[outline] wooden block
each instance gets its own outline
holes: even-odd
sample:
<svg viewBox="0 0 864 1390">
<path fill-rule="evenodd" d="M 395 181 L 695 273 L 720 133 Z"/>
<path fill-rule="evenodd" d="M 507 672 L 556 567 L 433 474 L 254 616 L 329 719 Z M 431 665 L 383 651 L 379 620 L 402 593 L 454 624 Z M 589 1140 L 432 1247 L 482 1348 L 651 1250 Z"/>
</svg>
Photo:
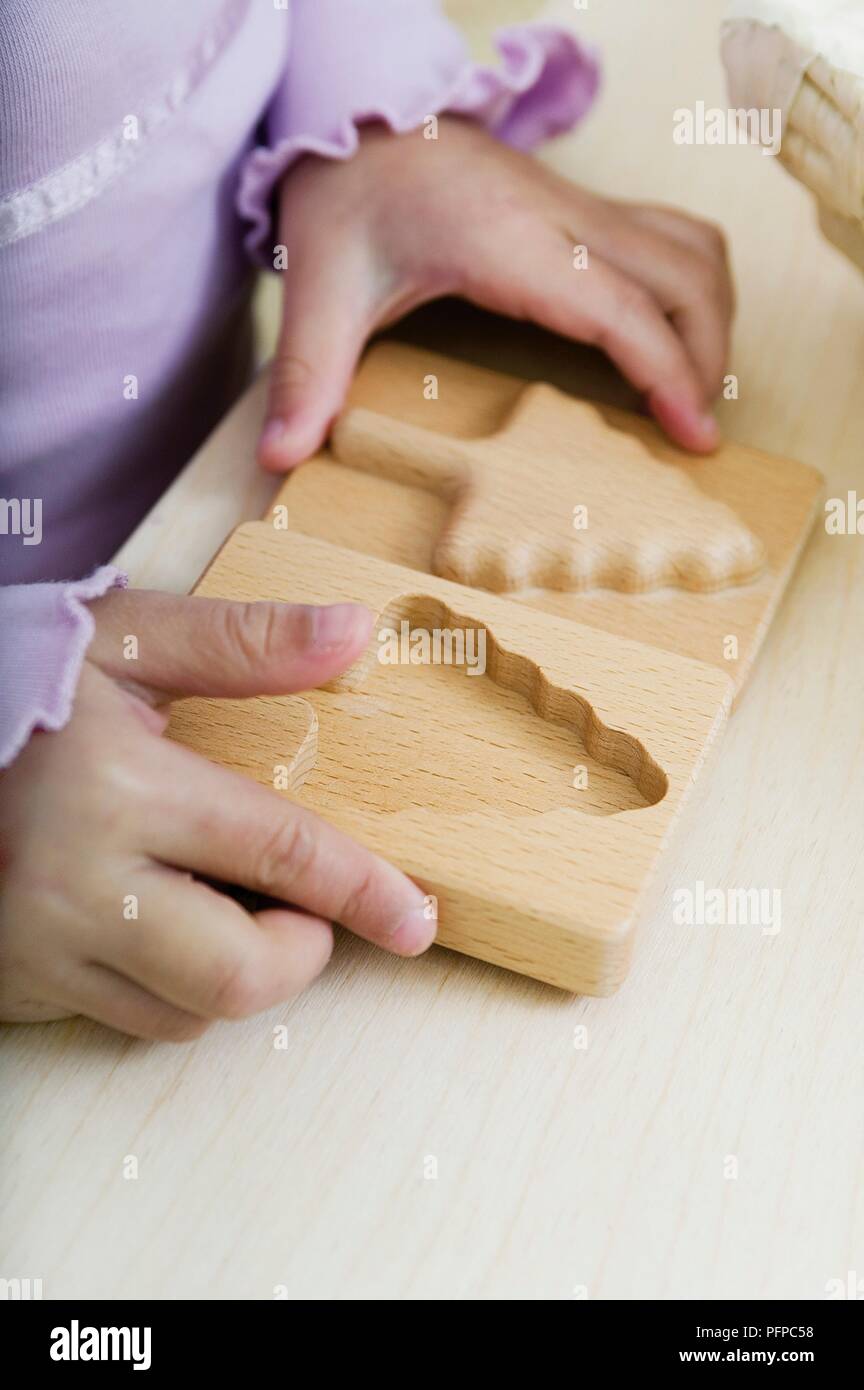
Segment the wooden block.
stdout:
<svg viewBox="0 0 864 1390">
<path fill-rule="evenodd" d="M 609 994 L 625 975 L 640 900 L 675 820 L 755 656 L 817 509 L 822 480 L 815 470 L 729 444 L 710 459 L 693 459 L 668 445 L 648 420 L 389 342 L 368 354 L 328 448 L 291 475 L 264 520 L 234 532 L 196 591 L 235 599 L 365 603 L 377 613 L 376 637 L 362 662 L 330 687 L 304 696 L 234 702 L 190 700 L 174 707 L 171 733 L 209 757 L 296 797 L 395 863 L 438 899 L 441 943 L 574 991 Z"/>
<path fill-rule="evenodd" d="M 272 515 L 298 531 L 417 569 L 502 593 L 522 604 L 707 662 L 731 675 L 738 690 L 743 685 L 819 507 L 823 479 L 814 468 L 727 443 L 711 458 L 696 459 L 669 445 L 651 422 L 631 413 L 569 399 L 563 393 L 389 342 L 373 348 L 364 361 L 330 446 L 292 475 L 274 499 Z"/>
<path fill-rule="evenodd" d="M 439 901 L 441 943 L 574 991 L 605 995 L 618 986 L 626 971 L 641 894 L 698 770 L 724 721 L 732 693 L 730 677 L 706 665 L 516 604 L 512 600 L 345 550 L 313 538 L 282 534 L 263 521 L 243 526 L 231 537 L 195 591 L 209 596 L 325 603 L 349 599 L 366 603 L 377 614 L 376 637 L 363 660 L 329 687 L 304 696 L 237 701 L 187 700 L 175 706 L 170 732 L 191 746 L 272 786 L 303 747 L 307 776 L 296 797 L 400 866 Z M 381 657 L 411 654 L 412 634 L 439 635 L 439 663 L 391 662 Z M 461 633 L 463 665 L 447 662 L 447 649 L 458 659 Z M 317 723 L 317 752 L 309 736 Z"/>
</svg>

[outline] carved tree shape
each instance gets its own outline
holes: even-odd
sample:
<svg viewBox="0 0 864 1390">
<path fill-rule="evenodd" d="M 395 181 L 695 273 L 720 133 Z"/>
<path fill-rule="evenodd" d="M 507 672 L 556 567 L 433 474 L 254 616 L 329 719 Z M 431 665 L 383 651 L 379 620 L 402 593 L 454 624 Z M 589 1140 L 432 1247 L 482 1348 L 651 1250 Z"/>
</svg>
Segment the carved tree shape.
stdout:
<svg viewBox="0 0 864 1390">
<path fill-rule="evenodd" d="M 747 582 L 762 569 L 765 557 L 762 545 L 728 506 L 707 496 L 683 468 L 657 460 L 637 437 L 608 426 L 596 408 L 542 384 L 526 387 L 501 432 L 477 440 L 449 437 L 357 407 L 337 420 L 330 443 L 335 456 L 342 464 L 441 494 L 452 506 L 433 556 L 433 571 L 442 577 L 495 592 L 515 592 L 534 587 L 572 592 L 600 587 L 636 593 L 668 586 L 705 592 Z"/>
</svg>

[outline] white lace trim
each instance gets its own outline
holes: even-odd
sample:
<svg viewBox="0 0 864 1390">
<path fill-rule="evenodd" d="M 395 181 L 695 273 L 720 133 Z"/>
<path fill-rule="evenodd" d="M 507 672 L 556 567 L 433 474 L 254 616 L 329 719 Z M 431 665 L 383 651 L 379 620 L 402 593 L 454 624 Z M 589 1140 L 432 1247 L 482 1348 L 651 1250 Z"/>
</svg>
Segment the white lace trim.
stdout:
<svg viewBox="0 0 864 1390">
<path fill-rule="evenodd" d="M 133 118 L 138 125 L 116 131 L 76 158 L 33 184 L 0 201 L 0 248 L 31 235 L 84 206 L 98 196 L 139 157 L 148 138 L 161 128 L 188 99 L 206 76 L 247 13 L 251 0 L 227 0 L 215 20 L 204 32 L 182 68 L 177 71 L 166 89 L 121 123 L 125 127 Z"/>
</svg>

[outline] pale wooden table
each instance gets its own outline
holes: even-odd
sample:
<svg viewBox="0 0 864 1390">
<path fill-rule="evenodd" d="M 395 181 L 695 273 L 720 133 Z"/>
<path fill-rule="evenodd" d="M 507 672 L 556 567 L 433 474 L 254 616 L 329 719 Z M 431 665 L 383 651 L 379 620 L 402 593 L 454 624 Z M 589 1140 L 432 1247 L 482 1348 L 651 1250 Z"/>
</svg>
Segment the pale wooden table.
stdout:
<svg viewBox="0 0 864 1390">
<path fill-rule="evenodd" d="M 217 1026 L 192 1047 L 146 1046 L 81 1022 L 5 1030 L 4 1174 L 10 1189 L 0 1274 L 43 1278 L 46 1296 L 271 1298 L 277 1285 L 293 1296 L 417 1298 L 728 1297 L 824 1297 L 826 1281 L 864 1273 L 864 1207 L 859 1186 L 864 1156 L 864 1031 L 860 862 L 864 832 L 864 537 L 829 537 L 820 529 L 809 546 L 713 769 L 701 780 L 645 922 L 629 983 L 611 1000 L 575 999 L 441 950 L 408 964 L 342 938 L 332 968 L 303 1000 L 240 1025 Z M 725 105 L 716 48 L 718 0 L 669 0 L 661 7 L 620 0 L 574 16 L 604 47 L 608 81 L 602 106 L 580 135 L 549 153 L 556 166 L 611 192 L 681 203 L 726 225 L 732 239 L 741 303 L 733 364 L 742 396 L 725 407 L 724 426 L 734 438 L 814 463 L 827 474 L 829 496 L 862 491 L 864 283 L 817 235 L 808 196 L 754 150 L 673 146 L 671 109 L 700 100 Z M 261 394 L 251 394 L 185 473 L 124 552 L 135 583 L 185 589 L 235 521 L 261 513 L 270 489 L 250 463 Z M 773 938 L 752 927 L 684 928 L 672 924 L 671 890 L 699 879 L 712 886 L 782 888 L 783 929 Z M 517 330 L 514 350 L 533 371 L 570 360 Z M 275 1025 L 288 1027 L 289 1049 L 273 1049 Z M 124 1180 L 124 1156 L 138 1157 L 138 1180 Z M 738 1179 L 723 1177 L 728 1155 L 738 1158 Z M 587 1048 L 573 1046 L 576 1028 L 587 1028 Z"/>
</svg>

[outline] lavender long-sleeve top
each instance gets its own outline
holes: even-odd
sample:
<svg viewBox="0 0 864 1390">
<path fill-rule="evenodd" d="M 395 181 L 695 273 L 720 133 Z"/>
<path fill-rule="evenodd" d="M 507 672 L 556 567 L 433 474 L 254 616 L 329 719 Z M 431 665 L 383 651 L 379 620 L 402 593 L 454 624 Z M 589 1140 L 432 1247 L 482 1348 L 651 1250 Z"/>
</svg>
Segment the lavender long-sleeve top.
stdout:
<svg viewBox="0 0 864 1390">
<path fill-rule="evenodd" d="M 255 264 L 271 260 L 271 204 L 275 187 L 300 153 L 347 159 L 356 149 L 358 123 L 376 118 L 401 132 L 444 110 L 475 116 L 507 142 L 526 148 L 573 125 L 589 106 L 598 81 L 594 58 L 565 30 L 535 24 L 499 32 L 500 70 L 476 66 L 434 0 L 182 0 L 147 0 L 4 0 L 0 40 L 0 559 L 0 768 L 11 762 L 35 728 L 56 729 L 66 722 L 93 625 L 86 603 L 124 579 L 107 561 L 216 423 L 250 376 L 249 300 Z"/>
</svg>

